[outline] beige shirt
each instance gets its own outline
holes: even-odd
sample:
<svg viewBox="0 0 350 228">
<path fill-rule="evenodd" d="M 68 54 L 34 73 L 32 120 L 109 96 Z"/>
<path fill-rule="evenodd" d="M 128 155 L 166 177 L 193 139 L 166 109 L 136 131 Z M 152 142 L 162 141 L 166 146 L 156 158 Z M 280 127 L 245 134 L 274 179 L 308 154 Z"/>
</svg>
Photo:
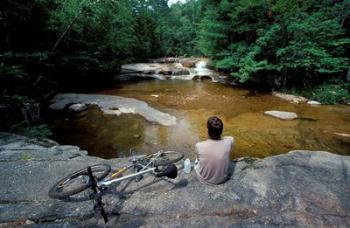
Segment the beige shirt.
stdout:
<svg viewBox="0 0 350 228">
<path fill-rule="evenodd" d="M 234 142 L 234 138 L 230 136 L 226 136 L 219 140 L 215 140 L 209 139 L 205 141 L 200 142 L 196 144 L 197 157 L 199 161 L 195 168 L 198 178 L 202 181 L 213 184 L 219 184 L 225 181 L 229 178 L 229 168 L 231 160 L 230 155 Z"/>
</svg>

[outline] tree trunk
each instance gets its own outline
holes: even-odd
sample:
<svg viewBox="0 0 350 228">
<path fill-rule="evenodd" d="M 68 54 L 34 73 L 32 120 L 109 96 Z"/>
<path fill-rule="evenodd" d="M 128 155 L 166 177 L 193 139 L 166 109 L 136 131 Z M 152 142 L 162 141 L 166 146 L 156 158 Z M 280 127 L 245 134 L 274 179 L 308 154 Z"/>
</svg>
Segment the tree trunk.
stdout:
<svg viewBox="0 0 350 228">
<path fill-rule="evenodd" d="M 71 22 L 67 27 L 64 32 L 63 32 L 59 38 L 55 43 L 52 49 L 52 51 L 55 51 L 57 47 L 63 39 L 64 37 L 68 32 L 72 26 L 78 18 L 80 15 L 82 11 L 80 11 Z"/>
<path fill-rule="evenodd" d="M 282 88 L 285 89 L 286 89 L 287 85 L 288 70 L 288 68 L 286 67 L 284 67 L 282 78 Z"/>
<path fill-rule="evenodd" d="M 76 21 L 79 17 L 80 15 L 83 11 L 83 5 L 85 4 L 85 0 L 82 4 L 82 6 L 80 10 L 76 15 L 69 25 L 67 27 L 60 37 L 59 38 L 55 43 L 52 49 L 52 51 L 55 51 L 57 47 L 60 43 L 71 28 L 72 26 Z M 89 4 L 87 4 L 87 6 L 91 6 L 96 4 L 101 0 L 96 0 L 96 1 Z"/>
<path fill-rule="evenodd" d="M 37 121 L 39 120 L 40 116 L 40 104 L 38 103 L 32 103 L 28 102 L 30 103 L 24 103 L 21 109 L 21 111 L 23 115 L 25 121 L 28 125 L 32 125 L 33 124 Z"/>
</svg>

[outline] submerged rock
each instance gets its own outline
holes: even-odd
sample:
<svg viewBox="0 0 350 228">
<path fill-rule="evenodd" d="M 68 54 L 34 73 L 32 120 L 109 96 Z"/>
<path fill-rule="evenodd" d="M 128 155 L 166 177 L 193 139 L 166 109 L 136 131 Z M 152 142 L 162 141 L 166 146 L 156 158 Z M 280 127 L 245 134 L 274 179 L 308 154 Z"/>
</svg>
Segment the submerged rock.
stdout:
<svg viewBox="0 0 350 228">
<path fill-rule="evenodd" d="M 350 157 L 319 151 L 304 151 L 300 150 L 262 159 L 252 158 L 242 158 L 232 162 L 232 178 L 224 184 L 215 186 L 201 183 L 197 180 L 194 170 L 189 175 L 183 172 L 181 162 L 177 165 L 179 170 L 177 179 L 155 179 L 153 175 L 147 175 L 139 182 L 132 181 L 113 186 L 109 192 L 102 196 L 109 219 L 106 227 L 132 227 L 136 226 L 155 227 L 217 227 L 222 226 L 287 227 L 350 227 L 350 181 Z M 63 201 L 50 199 L 47 192 L 55 182 L 74 171 L 95 163 L 109 163 L 113 168 L 124 167 L 127 163 L 127 158 L 109 160 L 88 156 L 77 147 L 71 146 L 59 146 L 46 147 L 28 143 L 26 137 L 0 133 L 0 181 L 0 226 L 9 227 L 29 220 L 39 226 L 51 227 L 90 227 L 103 226 L 101 219 L 93 210 L 93 205 L 86 195 L 82 194 Z"/>
<path fill-rule="evenodd" d="M 63 110 L 65 106 L 71 103 L 91 104 L 96 105 L 106 114 L 119 115 L 123 113 L 129 113 L 138 114 L 142 116 L 147 120 L 151 122 L 155 122 L 167 126 L 176 125 L 176 117 L 170 115 L 166 113 L 160 111 L 151 107 L 145 102 L 131 98 L 127 98 L 118 96 L 104 95 L 82 94 L 58 94 L 51 100 L 52 104 L 50 106 L 51 109 L 58 110 Z"/>
<path fill-rule="evenodd" d="M 275 92 L 271 93 L 275 96 L 290 102 L 293 103 L 297 104 L 299 103 L 303 103 L 307 102 L 308 99 L 304 97 L 300 96 L 296 96 L 294 95 L 281 93 Z"/>
<path fill-rule="evenodd" d="M 284 120 L 292 120 L 298 118 L 297 114 L 293 112 L 277 111 L 271 110 L 273 111 L 265 111 L 264 114 L 277 118 Z"/>
<path fill-rule="evenodd" d="M 342 141 L 348 143 L 350 143 L 350 134 L 339 132 L 337 132 L 329 130 L 322 130 L 322 132 L 328 134 L 332 135 L 336 137 Z"/>
</svg>

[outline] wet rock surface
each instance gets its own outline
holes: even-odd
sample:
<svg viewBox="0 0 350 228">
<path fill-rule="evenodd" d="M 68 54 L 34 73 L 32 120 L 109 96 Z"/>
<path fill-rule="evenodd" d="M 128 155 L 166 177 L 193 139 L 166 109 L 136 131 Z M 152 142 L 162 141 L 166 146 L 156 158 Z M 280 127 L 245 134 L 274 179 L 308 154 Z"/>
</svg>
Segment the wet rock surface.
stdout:
<svg viewBox="0 0 350 228">
<path fill-rule="evenodd" d="M 77 103 L 79 104 L 73 104 L 68 107 L 68 110 L 72 112 L 79 113 L 77 112 L 82 112 L 86 110 L 88 109 L 86 108 L 88 108 L 86 104 L 81 104 Z"/>
<path fill-rule="evenodd" d="M 170 126 L 176 124 L 176 117 L 172 116 L 169 114 L 160 111 L 151 107 L 146 103 L 142 101 L 136 99 L 117 96 L 106 95 L 90 94 L 58 94 L 53 98 L 51 102 L 50 108 L 54 110 L 62 110 L 68 105 L 72 103 L 88 104 L 93 105 L 98 105 L 105 114 L 118 115 L 123 113 L 127 113 L 138 114 L 142 116 L 147 120 L 151 122 L 155 122 L 161 124 L 165 126 Z"/>
<path fill-rule="evenodd" d="M 350 223 L 350 157 L 337 155 L 326 152 L 294 151 L 287 154 L 260 159 L 244 158 L 232 162 L 233 170 L 233 177 L 224 184 L 217 186 L 206 185 L 198 181 L 193 171 L 189 174 L 184 174 L 179 163 L 179 176 L 176 180 L 156 179 L 151 175 L 147 175 L 139 182 L 127 182 L 110 188 L 102 198 L 110 220 L 105 226 L 110 227 L 137 227 L 141 226 L 156 227 L 201 227 L 205 226 L 212 227 L 235 225 L 263 227 L 270 226 L 311 226 L 318 227 L 329 226 L 348 227 Z M 114 167 L 120 167 L 126 164 L 127 158 L 107 160 L 89 156 L 76 146 L 64 146 L 50 143 L 40 144 L 21 136 L 4 133 L 0 133 L 0 227 L 22 226 L 35 227 L 105 227 L 103 221 L 92 209 L 92 202 L 87 199 L 86 193 L 64 201 L 50 199 L 47 193 L 54 183 L 71 172 L 89 165 L 99 163 L 108 163 Z"/>
<path fill-rule="evenodd" d="M 181 65 L 188 68 L 192 68 L 195 67 L 196 61 L 195 59 L 188 59 L 190 58 L 186 59 L 187 58 L 180 60 Z"/>
<path fill-rule="evenodd" d="M 280 119 L 285 120 L 292 120 L 298 118 L 297 114 L 293 112 L 280 111 L 272 110 L 270 111 L 265 111 L 264 114 L 270 116 Z"/>
<path fill-rule="evenodd" d="M 312 105 L 321 105 L 321 103 L 317 101 L 311 100 L 310 99 L 307 103 L 307 104 Z"/>
<path fill-rule="evenodd" d="M 304 97 L 300 96 L 293 95 L 289 94 L 280 93 L 276 92 L 274 92 L 271 94 L 282 99 L 290 102 L 295 104 L 304 103 L 308 101 L 308 99 Z"/>
<path fill-rule="evenodd" d="M 126 64 L 122 66 L 122 70 L 120 74 L 114 77 L 117 80 L 124 80 L 136 78 L 142 79 L 149 78 L 163 80 L 175 79 L 184 80 L 195 80 L 204 78 L 215 82 L 220 81 L 220 76 L 214 71 L 207 68 L 207 65 L 210 59 L 200 58 L 164 58 L 160 59 L 156 59 L 152 60 L 152 63 L 144 63 Z"/>
</svg>

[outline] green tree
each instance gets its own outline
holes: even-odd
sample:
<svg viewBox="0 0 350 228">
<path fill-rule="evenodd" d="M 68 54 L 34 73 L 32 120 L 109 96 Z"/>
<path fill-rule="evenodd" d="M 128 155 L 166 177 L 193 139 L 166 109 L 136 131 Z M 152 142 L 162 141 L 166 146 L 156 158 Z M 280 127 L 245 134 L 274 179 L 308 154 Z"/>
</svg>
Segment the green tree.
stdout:
<svg viewBox="0 0 350 228">
<path fill-rule="evenodd" d="M 320 1 L 282 0 L 272 1 L 262 0 L 246 1 L 242 0 L 233 2 L 221 1 L 226 6 L 226 10 L 221 8 L 218 14 L 217 7 L 210 10 L 217 13 L 206 14 L 201 23 L 202 28 L 208 27 L 205 31 L 210 31 L 207 36 L 205 32 L 199 33 L 200 49 L 204 54 L 214 58 L 216 67 L 228 71 L 242 82 L 246 81 L 252 78 L 258 78 L 262 83 L 267 75 L 274 75 L 275 86 L 287 87 L 296 83 L 304 86 L 308 83 L 322 83 L 321 75 L 328 75 L 332 77 L 340 77 L 349 67 L 349 62 L 345 48 L 349 43 L 344 27 L 346 19 L 349 17 L 350 1 Z M 215 32 L 215 26 L 207 26 L 214 22 L 223 24 L 227 19 L 232 24 L 219 32 Z M 215 38 L 218 34 L 227 34 L 227 38 L 223 35 L 219 43 Z M 229 18 L 224 14 L 230 11 Z M 231 9 L 227 10 L 228 5 Z M 224 40 L 228 39 L 228 43 Z"/>
<path fill-rule="evenodd" d="M 198 48 L 205 56 L 214 57 L 216 53 L 220 52 L 221 48 L 226 44 L 226 33 L 227 27 L 225 22 L 218 19 L 220 15 L 217 9 L 209 7 L 205 10 L 204 16 L 199 25 L 198 38 Z"/>
</svg>

